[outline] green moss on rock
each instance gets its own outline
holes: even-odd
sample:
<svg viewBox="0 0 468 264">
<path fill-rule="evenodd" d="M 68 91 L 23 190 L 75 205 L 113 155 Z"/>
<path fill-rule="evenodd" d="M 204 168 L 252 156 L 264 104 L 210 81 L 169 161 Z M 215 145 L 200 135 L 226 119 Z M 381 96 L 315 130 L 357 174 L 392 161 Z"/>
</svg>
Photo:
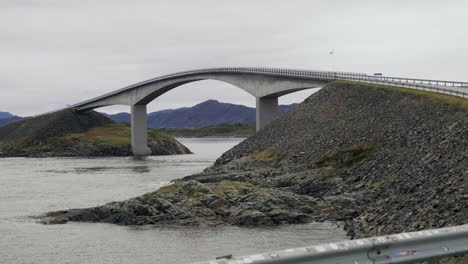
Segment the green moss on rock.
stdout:
<svg viewBox="0 0 468 264">
<path fill-rule="evenodd" d="M 271 148 L 265 150 L 253 153 L 247 157 L 247 160 L 253 162 L 266 163 L 271 164 L 275 164 L 280 162 L 286 158 L 285 156 L 281 154 L 278 150 Z"/>
<path fill-rule="evenodd" d="M 338 169 L 345 168 L 349 168 L 366 158 L 369 154 L 376 150 L 378 147 L 377 145 L 364 144 L 360 145 L 357 145 L 342 149 L 314 163 L 320 167 L 330 167 Z"/>
<path fill-rule="evenodd" d="M 174 195 L 186 197 L 193 199 L 197 199 L 205 195 L 214 192 L 205 185 L 196 181 L 188 181 L 186 182 L 176 182 L 170 185 L 162 187 L 156 191 L 144 195 L 147 196 L 157 196 L 161 197 L 170 196 L 176 196 Z"/>
<path fill-rule="evenodd" d="M 433 91 L 420 90 L 409 88 L 392 86 L 388 85 L 379 84 L 367 83 L 352 81 L 336 81 L 337 83 L 341 83 L 351 85 L 358 85 L 364 87 L 376 88 L 385 89 L 391 90 L 395 92 L 410 94 L 417 96 L 420 100 L 416 100 L 416 98 L 412 98 L 409 102 L 417 105 L 435 103 L 448 105 L 457 108 L 468 110 L 468 101 L 464 98 L 447 94 L 438 93 Z"/>
<path fill-rule="evenodd" d="M 176 196 L 174 195 L 181 196 L 193 199 L 197 199 L 202 197 L 208 194 L 216 194 L 223 197 L 230 195 L 241 196 L 255 191 L 265 193 L 269 193 L 271 189 L 262 187 L 248 183 L 244 182 L 232 181 L 224 181 L 211 183 L 207 184 L 203 184 L 197 181 L 181 181 L 162 187 L 156 191 L 148 193 L 143 196 L 149 197 L 153 196 L 157 197 Z"/>
<path fill-rule="evenodd" d="M 244 182 L 232 181 L 222 181 L 218 183 L 213 187 L 215 193 L 223 197 L 229 194 L 233 194 L 241 196 L 253 191 L 265 192 L 269 192 L 269 188 L 264 188 L 259 186 Z"/>
<path fill-rule="evenodd" d="M 125 123 L 115 123 L 99 127 L 93 128 L 83 133 L 70 134 L 60 137 L 52 138 L 51 141 L 58 141 L 64 144 L 69 144 L 78 141 L 83 143 L 102 144 L 112 146 L 130 145 L 131 141 L 131 129 L 129 125 Z M 165 139 L 169 139 L 171 137 L 167 135 L 152 129 L 148 129 L 148 141 L 157 143 L 161 142 Z"/>
<path fill-rule="evenodd" d="M 131 129 L 129 125 L 125 123 L 114 123 L 92 128 L 80 133 L 74 133 L 41 139 L 37 139 L 23 138 L 0 143 L 0 156 L 10 157 L 13 156 L 37 156 L 41 157 L 54 156 L 127 156 L 132 155 L 131 148 Z M 186 154 L 191 152 L 179 142 L 170 136 L 152 129 L 148 129 L 148 144 L 152 151 L 152 155 Z"/>
</svg>

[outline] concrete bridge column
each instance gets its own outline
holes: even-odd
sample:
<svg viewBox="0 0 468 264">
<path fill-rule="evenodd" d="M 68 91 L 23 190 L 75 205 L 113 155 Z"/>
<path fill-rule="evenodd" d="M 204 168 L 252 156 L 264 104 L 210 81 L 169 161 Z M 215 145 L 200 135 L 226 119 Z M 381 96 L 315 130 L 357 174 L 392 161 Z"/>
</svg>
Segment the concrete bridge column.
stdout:
<svg viewBox="0 0 468 264">
<path fill-rule="evenodd" d="M 278 97 L 274 97 L 272 98 L 256 98 L 256 130 L 258 131 L 264 127 L 267 124 L 279 115 L 278 102 Z"/>
<path fill-rule="evenodd" d="M 131 105 L 131 137 L 132 151 L 134 156 L 147 156 L 151 154 L 151 150 L 147 144 L 147 105 Z"/>
</svg>

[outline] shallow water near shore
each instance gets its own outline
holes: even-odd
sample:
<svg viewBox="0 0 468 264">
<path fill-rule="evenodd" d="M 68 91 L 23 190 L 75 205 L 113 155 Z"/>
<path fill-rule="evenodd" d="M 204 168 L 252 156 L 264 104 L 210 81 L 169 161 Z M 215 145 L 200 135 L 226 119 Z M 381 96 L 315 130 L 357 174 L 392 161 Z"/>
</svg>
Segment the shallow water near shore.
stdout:
<svg viewBox="0 0 468 264">
<path fill-rule="evenodd" d="M 99 158 L 94 159 L 72 158 L 48 158 L 38 159 L 12 158 L 0 159 L 0 263 L 175 263 L 190 263 L 198 261 L 213 259 L 217 256 L 232 254 L 236 256 L 347 239 L 344 232 L 335 225 L 327 223 L 316 223 L 265 228 L 246 228 L 230 226 L 205 228 L 190 227 L 176 228 L 157 228 L 150 226 L 133 227 L 91 223 L 69 223 L 62 225 L 38 225 L 32 217 L 45 212 L 64 209 L 97 206 L 108 202 L 123 200 L 144 194 L 167 184 L 172 180 L 201 171 L 213 163 L 218 156 L 242 140 L 235 138 L 209 138 L 197 139 L 178 139 L 196 154 L 150 157 L 140 161 L 129 158 Z"/>
</svg>

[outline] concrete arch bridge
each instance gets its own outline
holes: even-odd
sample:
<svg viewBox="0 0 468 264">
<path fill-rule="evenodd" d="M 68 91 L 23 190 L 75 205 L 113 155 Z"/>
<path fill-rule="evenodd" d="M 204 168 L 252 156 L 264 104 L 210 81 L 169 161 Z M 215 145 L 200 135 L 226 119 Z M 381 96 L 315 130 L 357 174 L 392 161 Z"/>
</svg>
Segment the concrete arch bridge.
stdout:
<svg viewBox="0 0 468 264">
<path fill-rule="evenodd" d="M 150 154 L 150 150 L 147 145 L 147 104 L 163 94 L 175 88 L 188 83 L 204 80 L 217 80 L 231 84 L 247 92 L 256 98 L 256 127 L 258 131 L 278 115 L 278 97 L 294 92 L 306 89 L 322 87 L 327 83 L 337 80 L 353 80 L 376 83 L 387 83 L 398 86 L 407 86 L 418 89 L 431 89 L 446 93 L 457 93 L 461 96 L 468 97 L 467 83 L 415 79 L 375 76 L 358 73 L 302 70 L 277 68 L 238 68 L 220 68 L 204 69 L 181 72 L 162 76 L 131 85 L 115 91 L 71 106 L 77 111 L 84 111 L 105 106 L 116 105 L 127 105 L 131 107 L 132 149 L 135 156 L 145 156 Z"/>
</svg>

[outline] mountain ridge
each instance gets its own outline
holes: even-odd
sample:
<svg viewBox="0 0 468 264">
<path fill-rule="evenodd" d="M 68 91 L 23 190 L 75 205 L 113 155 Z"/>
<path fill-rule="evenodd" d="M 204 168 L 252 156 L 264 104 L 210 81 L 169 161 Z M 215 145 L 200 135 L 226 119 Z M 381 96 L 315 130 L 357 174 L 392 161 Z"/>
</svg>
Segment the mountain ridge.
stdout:
<svg viewBox="0 0 468 264">
<path fill-rule="evenodd" d="M 11 113 L 7 112 L 0 112 L 0 119 L 4 119 L 13 117 L 13 115 Z"/>
<path fill-rule="evenodd" d="M 248 124 L 255 124 L 255 108 L 250 107 L 243 105 L 220 102 L 216 100 L 211 99 L 195 105 L 191 107 L 185 107 L 173 109 L 167 109 L 150 113 L 148 115 L 148 127 L 156 129 L 163 128 L 198 128 L 212 126 L 229 123 Z M 125 112 L 114 114 L 103 114 L 118 122 L 130 122 L 130 114 Z M 289 105 L 280 105 L 279 108 L 281 115 L 298 104 L 291 104 Z"/>
<path fill-rule="evenodd" d="M 8 118 L 0 118 L 0 126 L 6 125 L 16 121 L 24 119 L 24 117 L 14 116 L 12 116 Z"/>
<path fill-rule="evenodd" d="M 153 129 L 170 128 L 188 128 L 193 129 L 214 126 L 224 124 L 255 124 L 256 118 L 255 108 L 239 104 L 234 104 L 221 102 L 211 99 L 189 107 L 185 107 L 170 109 L 166 109 L 148 113 L 148 127 Z M 121 122 L 130 123 L 131 115 L 127 112 L 123 112 L 112 114 L 101 112 L 100 113 L 116 122 Z M 5 118 L 0 117 L 0 127 L 25 118 L 6 112 L 0 112 L 4 114 Z M 291 104 L 289 105 L 279 105 L 281 115 L 298 104 Z"/>
</svg>

